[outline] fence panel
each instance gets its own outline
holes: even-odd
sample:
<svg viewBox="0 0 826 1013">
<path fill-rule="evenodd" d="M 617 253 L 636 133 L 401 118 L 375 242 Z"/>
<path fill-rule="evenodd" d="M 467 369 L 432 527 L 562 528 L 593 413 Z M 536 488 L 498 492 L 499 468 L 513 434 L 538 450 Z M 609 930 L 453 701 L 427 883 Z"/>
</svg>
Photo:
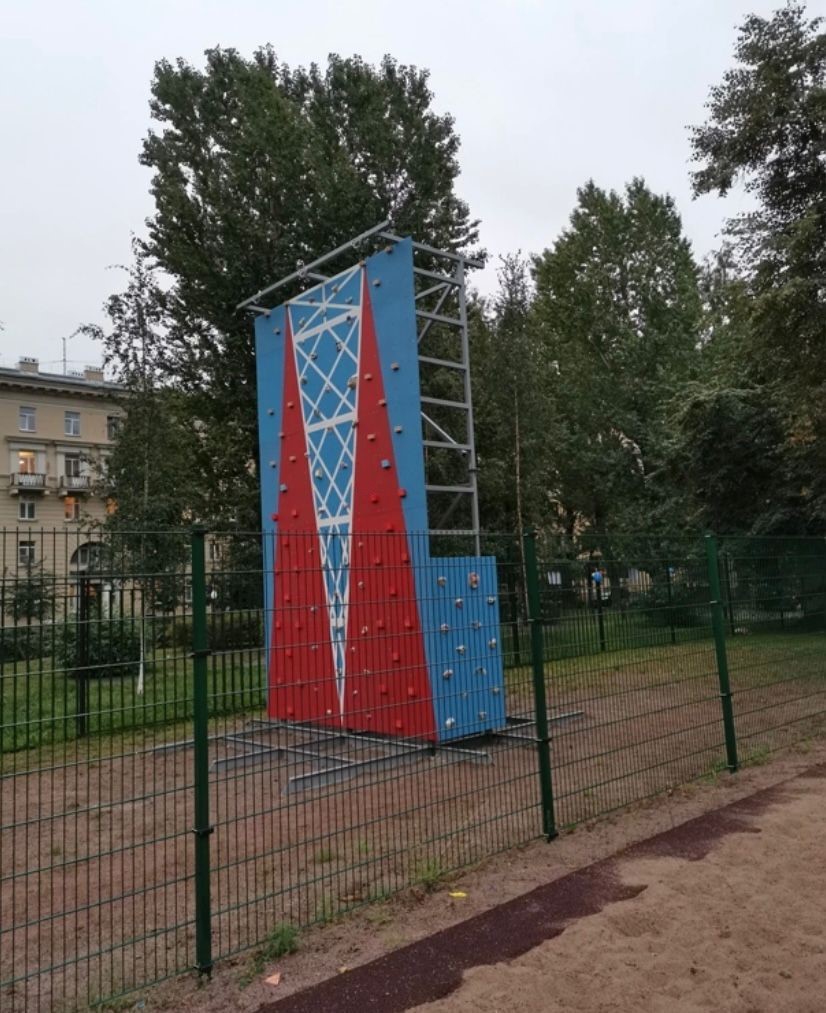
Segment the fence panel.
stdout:
<svg viewBox="0 0 826 1013">
<path fill-rule="evenodd" d="M 570 825 L 663 791 L 715 769 L 725 760 L 718 676 L 711 630 L 710 591 L 702 539 L 617 538 L 590 536 L 569 547 L 554 539 L 544 539 L 539 545 L 539 568 L 545 579 L 542 595 L 545 620 L 546 680 L 551 719 L 552 756 L 558 825 Z"/>
<path fill-rule="evenodd" d="M 445 873 L 542 834 L 528 650 L 505 641 L 506 660 L 521 649 L 524 663 L 509 670 L 506 692 L 514 707 L 515 738 L 488 734 L 436 749 L 422 736 L 414 691 L 404 706 L 381 702 L 389 680 L 413 678 L 412 663 L 401 638 L 384 630 L 382 616 L 391 605 L 413 621 L 418 602 L 406 591 L 402 566 L 377 561 L 400 556 L 390 548 L 399 535 L 367 535 L 364 555 L 382 568 L 374 598 L 366 603 L 369 619 L 359 631 L 361 690 L 342 684 L 342 693 L 362 693 L 365 702 L 350 697 L 348 725 L 366 728 L 382 708 L 394 706 L 403 731 L 393 737 L 343 731 L 336 715 L 320 726 L 289 724 L 264 710 L 264 663 L 256 700 L 235 668 L 242 656 L 239 646 L 212 652 L 211 806 L 215 828 L 212 859 L 213 944 L 216 959 L 252 946 L 284 924 L 297 927 L 325 921 L 345 910 L 387 896 L 413 883 L 431 889 Z M 423 636 L 437 642 L 439 669 L 448 687 L 458 658 L 482 671 L 494 647 L 470 647 L 478 622 L 470 608 L 471 589 L 455 608 L 449 631 L 441 629 L 434 603 L 444 587 L 467 585 L 470 576 L 465 558 L 440 558 L 424 563 L 424 535 L 410 536 Z M 282 680 L 278 692 L 313 695 L 323 691 L 322 680 L 304 648 L 329 652 L 335 629 L 324 616 L 327 632 L 316 639 L 305 605 L 269 603 L 273 621 L 280 629 L 307 626 L 306 643 L 299 635 L 293 656 L 272 670 Z M 513 538 L 490 539 L 484 550 L 497 558 L 499 591 L 513 595 L 522 550 Z M 238 575 L 233 559 L 253 554 L 241 535 L 225 539 L 206 580 L 216 585 Z M 313 586 L 322 575 L 317 554 L 318 536 L 294 536 L 305 562 L 299 580 Z M 466 702 L 448 690 L 440 706 L 460 712 Z M 251 567 L 241 569 L 271 583 L 276 574 Z M 369 576 L 356 567 L 350 574 L 351 585 Z M 421 591 L 430 580 L 433 593 Z"/>
<path fill-rule="evenodd" d="M 126 540 L 102 542 L 98 531 L 52 532 L 3 532 L 2 624 L 0 642 L 0 1007 L 13 1011 L 75 1009 L 181 972 L 192 965 L 193 913 L 191 879 L 192 771 L 187 753 L 164 748 L 170 740 L 186 735 L 192 697 L 191 668 L 186 648 L 174 645 L 173 627 L 185 618 L 185 537 L 179 534 L 154 537 L 168 560 L 163 573 L 142 569 Z M 28 544 L 25 556 L 18 552 L 21 541 Z"/>
<path fill-rule="evenodd" d="M 826 724 L 826 541 L 819 539 L 728 538 L 719 541 L 727 626 L 727 645 L 737 734 L 742 760 L 755 762 L 775 750 L 822 732 Z"/>
<path fill-rule="evenodd" d="M 259 533 L 204 534 L 202 566 L 192 567 L 191 532 L 92 532 L 0 531 L 0 1008 L 16 1011 L 81 1008 L 256 946 L 415 884 L 429 890 L 452 870 L 728 766 L 717 653 L 722 647 L 730 675 L 732 722 L 743 763 L 823 730 L 826 713 L 826 544 L 821 539 L 719 539 L 719 595 L 711 585 L 704 537 L 582 535 L 572 545 L 560 539 L 485 535 L 481 563 L 464 541 L 388 534 L 363 536 L 349 564 L 349 585 L 328 585 L 317 536 L 293 536 L 292 557 L 281 561 Z M 422 637 L 436 674 L 434 725 L 424 727 L 422 659 L 410 645 Z M 314 658 L 339 658 L 335 690 Z M 317 694 L 328 693 L 321 720 L 305 721 Z M 411 690 L 403 700 L 384 693 L 395 684 Z M 719 601 L 717 643 L 712 630 L 712 599 Z"/>
</svg>

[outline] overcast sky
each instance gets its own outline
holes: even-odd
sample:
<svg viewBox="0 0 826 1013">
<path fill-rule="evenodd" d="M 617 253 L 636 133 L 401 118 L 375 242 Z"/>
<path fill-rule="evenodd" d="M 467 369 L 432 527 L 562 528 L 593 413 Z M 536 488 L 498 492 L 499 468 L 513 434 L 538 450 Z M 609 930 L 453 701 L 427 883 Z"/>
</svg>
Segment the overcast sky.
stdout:
<svg viewBox="0 0 826 1013">
<path fill-rule="evenodd" d="M 137 164 L 138 150 L 149 125 L 148 96 L 153 64 L 157 59 L 183 57 L 200 66 L 204 48 L 218 44 L 248 53 L 268 41 L 288 64 L 323 62 L 330 51 L 377 60 L 385 53 L 430 69 L 436 109 L 453 113 L 462 142 L 460 191 L 482 223 L 482 242 L 493 257 L 511 251 L 537 252 L 551 243 L 570 215 L 577 186 L 592 176 L 603 187 L 618 187 L 638 173 L 654 188 L 674 195 L 698 257 L 715 247 L 723 218 L 736 209 L 736 200 L 690 199 L 688 124 L 700 122 L 709 89 L 730 65 L 736 27 L 748 12 L 769 13 L 781 0 L 443 0 L 316 0 L 312 2 L 145 0 L 130 3 L 0 0 L 0 322 L 0 364 L 13 364 L 21 354 L 38 356 L 46 368 L 60 370 L 61 339 L 83 322 L 102 322 L 101 303 L 121 280 L 108 266 L 128 260 L 130 231 L 141 232 L 151 209 L 148 171 Z M 99 360 L 99 349 L 84 337 L 69 342 L 69 369 Z M 492 266 L 478 281 L 488 291 L 496 281 Z M 810 14 L 825 14 L 826 0 L 809 3 Z"/>
</svg>

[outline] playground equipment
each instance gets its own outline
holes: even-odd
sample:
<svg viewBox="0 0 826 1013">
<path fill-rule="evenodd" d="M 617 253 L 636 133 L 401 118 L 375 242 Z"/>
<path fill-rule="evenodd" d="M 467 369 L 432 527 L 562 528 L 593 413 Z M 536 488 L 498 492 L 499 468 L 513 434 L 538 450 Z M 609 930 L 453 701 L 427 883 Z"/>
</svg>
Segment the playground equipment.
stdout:
<svg viewBox="0 0 826 1013">
<path fill-rule="evenodd" d="M 388 233 L 386 222 L 243 302 L 258 314 L 255 321 L 267 629 L 268 712 L 271 719 L 351 732 L 446 742 L 506 727 L 496 560 L 481 555 L 464 281 L 467 258 Z M 382 248 L 331 276 L 319 272 L 358 244 L 380 243 Z M 267 308 L 267 297 L 287 284 L 308 286 L 278 307 Z"/>
</svg>

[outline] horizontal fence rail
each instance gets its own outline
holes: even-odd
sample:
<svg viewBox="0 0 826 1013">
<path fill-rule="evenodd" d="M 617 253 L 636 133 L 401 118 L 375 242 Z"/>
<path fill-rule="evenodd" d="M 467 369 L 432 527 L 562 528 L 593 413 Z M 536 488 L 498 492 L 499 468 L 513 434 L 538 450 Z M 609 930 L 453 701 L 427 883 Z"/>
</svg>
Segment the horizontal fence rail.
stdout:
<svg viewBox="0 0 826 1013">
<path fill-rule="evenodd" d="M 344 544 L 342 536 L 294 535 L 278 546 L 260 533 L 52 531 L 31 528 L 0 533 L 0 1010 L 73 1009 L 102 1002 L 259 946 L 275 933 L 292 933 L 412 886 L 430 890 L 449 872 L 685 783 L 748 763 L 823 731 L 826 714 L 826 541 L 819 539 L 583 535 L 573 544 L 555 537 L 485 534 L 478 559 L 471 539 L 456 535 L 369 533 Z"/>
</svg>

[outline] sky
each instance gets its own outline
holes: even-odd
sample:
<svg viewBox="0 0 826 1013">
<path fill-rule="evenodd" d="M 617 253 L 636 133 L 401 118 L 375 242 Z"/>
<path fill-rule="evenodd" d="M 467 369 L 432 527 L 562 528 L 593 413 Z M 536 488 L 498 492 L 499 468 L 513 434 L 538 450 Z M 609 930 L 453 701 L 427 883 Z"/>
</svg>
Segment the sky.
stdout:
<svg viewBox="0 0 826 1013">
<path fill-rule="evenodd" d="M 551 245 L 571 214 L 578 187 L 591 177 L 603 188 L 620 188 L 635 174 L 675 198 L 698 258 L 717 247 L 723 219 L 745 205 L 742 197 L 691 199 L 689 125 L 702 123 L 709 90 L 731 64 L 736 28 L 748 13 L 769 14 L 782 0 L 316 0 L 310 4 L 273 0 L 142 0 L 128 4 L 97 0 L 0 0 L 0 365 L 14 365 L 21 354 L 39 357 L 43 369 L 61 371 L 61 340 L 83 323 L 103 323 L 102 302 L 123 280 L 115 265 L 128 262 L 131 232 L 142 234 L 152 210 L 149 171 L 137 164 L 141 142 L 150 127 L 149 86 L 155 60 L 180 57 L 200 66 L 205 48 L 220 44 L 247 54 L 269 42 L 290 65 L 324 62 L 331 51 L 377 61 L 385 53 L 430 70 L 435 110 L 453 114 L 461 140 L 459 192 L 482 222 L 481 242 L 490 254 L 489 266 L 474 282 L 485 292 L 495 288 L 497 256 L 510 252 L 534 253 Z M 69 370 L 100 361 L 100 349 L 86 336 L 67 341 Z M 811 0 L 810 15 L 826 14 L 826 0 Z"/>
</svg>

